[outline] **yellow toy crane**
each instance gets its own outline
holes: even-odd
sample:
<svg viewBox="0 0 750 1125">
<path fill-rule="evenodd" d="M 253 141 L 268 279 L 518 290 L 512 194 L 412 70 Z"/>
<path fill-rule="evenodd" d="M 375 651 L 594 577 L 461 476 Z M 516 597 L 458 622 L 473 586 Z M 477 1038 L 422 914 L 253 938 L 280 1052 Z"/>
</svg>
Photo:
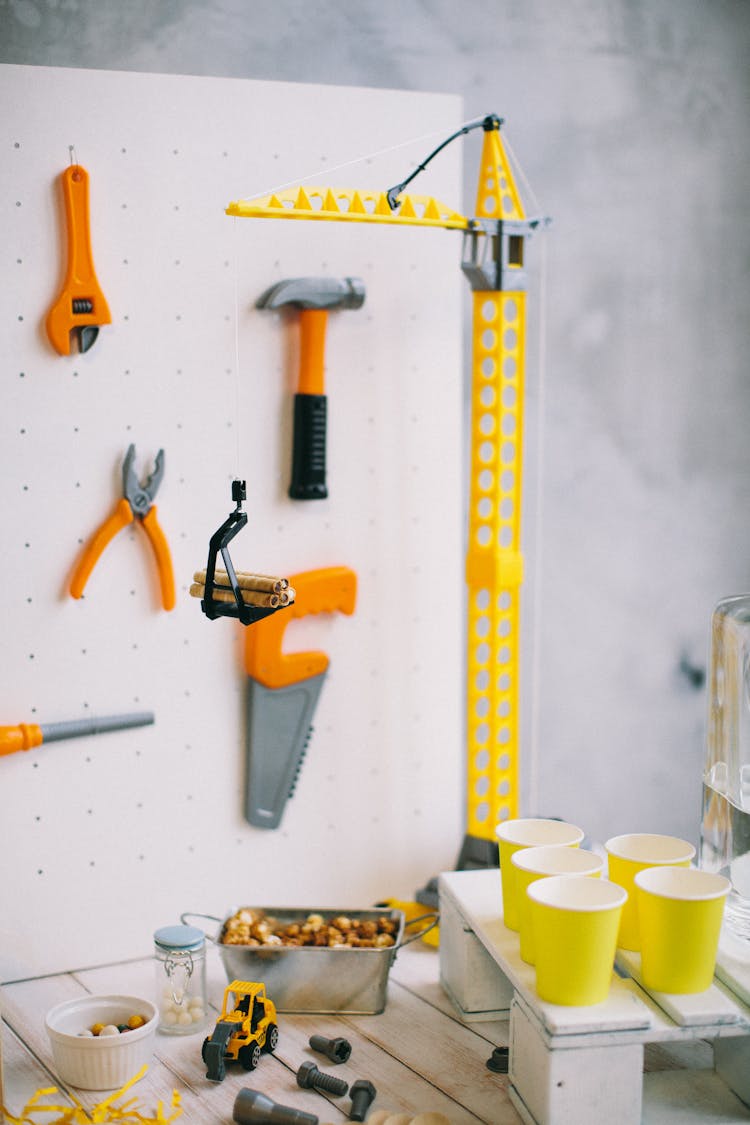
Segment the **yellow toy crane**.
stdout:
<svg viewBox="0 0 750 1125">
<path fill-rule="evenodd" d="M 456 867 L 497 866 L 496 825 L 519 814 L 519 660 L 520 588 L 523 577 L 523 560 L 520 547 L 526 314 L 525 240 L 549 220 L 527 217 L 500 135 L 502 120 L 494 114 L 468 123 L 441 143 L 404 182 L 384 192 L 316 187 L 287 189 L 261 198 L 231 202 L 225 213 L 241 217 L 375 223 L 446 228 L 463 231 L 462 269 L 473 291 L 471 461 L 466 576 L 468 590 L 466 706 L 467 736 L 466 835 Z M 450 141 L 480 126 L 484 131 L 474 218 L 465 217 L 432 197 L 405 193 L 405 188 Z"/>
</svg>

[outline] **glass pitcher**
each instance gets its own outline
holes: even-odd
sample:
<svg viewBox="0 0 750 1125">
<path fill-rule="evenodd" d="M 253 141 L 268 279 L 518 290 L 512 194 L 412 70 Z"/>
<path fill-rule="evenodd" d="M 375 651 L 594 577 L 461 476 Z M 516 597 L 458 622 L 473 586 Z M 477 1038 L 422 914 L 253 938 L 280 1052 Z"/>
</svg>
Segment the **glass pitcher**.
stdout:
<svg viewBox="0 0 750 1125">
<path fill-rule="evenodd" d="M 725 598 L 716 605 L 712 618 L 705 771 L 703 781 L 703 801 L 699 860 L 701 868 L 723 874 L 731 880 L 732 887 L 726 903 L 725 919 L 728 930 L 750 943 L 750 593 Z"/>
</svg>

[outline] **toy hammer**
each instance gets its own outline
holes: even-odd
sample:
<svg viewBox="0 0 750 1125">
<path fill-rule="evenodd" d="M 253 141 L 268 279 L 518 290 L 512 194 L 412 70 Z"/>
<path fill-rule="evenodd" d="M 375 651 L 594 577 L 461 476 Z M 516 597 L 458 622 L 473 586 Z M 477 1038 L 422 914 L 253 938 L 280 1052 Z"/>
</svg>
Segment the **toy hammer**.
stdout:
<svg viewBox="0 0 750 1125">
<path fill-rule="evenodd" d="M 325 335 L 328 310 L 359 309 L 365 301 L 365 284 L 358 278 L 322 278 L 290 279 L 279 282 L 266 291 L 256 302 L 257 307 L 275 309 L 290 306 L 300 309 L 300 358 L 298 387 L 294 402 L 292 476 L 289 492 L 290 498 L 304 500 L 327 498 L 326 469 L 327 400 L 325 393 L 324 374 Z"/>
</svg>

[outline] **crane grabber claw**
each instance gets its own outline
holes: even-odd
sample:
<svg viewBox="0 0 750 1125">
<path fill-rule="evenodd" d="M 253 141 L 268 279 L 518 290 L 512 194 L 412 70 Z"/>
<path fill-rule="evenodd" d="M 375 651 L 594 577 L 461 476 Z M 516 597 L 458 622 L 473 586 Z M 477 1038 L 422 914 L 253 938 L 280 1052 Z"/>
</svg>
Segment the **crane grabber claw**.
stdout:
<svg viewBox="0 0 750 1125">
<path fill-rule="evenodd" d="M 201 609 L 210 620 L 220 617 L 231 617 L 237 619 L 246 627 L 294 603 L 295 591 L 287 578 L 236 571 L 229 553 L 228 544 L 247 523 L 247 514 L 241 509 L 246 497 L 246 482 L 235 479 L 232 483 L 232 497 L 236 507 L 211 537 L 206 568 L 196 572 L 189 592 L 191 596 L 201 598 Z M 217 570 L 217 557 L 220 553 L 225 569 Z"/>
</svg>

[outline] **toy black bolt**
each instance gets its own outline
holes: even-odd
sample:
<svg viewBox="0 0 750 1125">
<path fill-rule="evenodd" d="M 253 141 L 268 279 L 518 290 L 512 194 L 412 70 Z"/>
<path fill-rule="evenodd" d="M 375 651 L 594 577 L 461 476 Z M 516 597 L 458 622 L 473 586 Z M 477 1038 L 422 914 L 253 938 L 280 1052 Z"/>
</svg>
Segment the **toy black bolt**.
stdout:
<svg viewBox="0 0 750 1125">
<path fill-rule="evenodd" d="M 495 1047 L 491 1056 L 486 1062 L 486 1067 L 493 1072 L 507 1074 L 509 1070 L 509 1047 Z"/>
<path fill-rule="evenodd" d="M 348 1090 L 348 1082 L 320 1071 L 314 1061 L 306 1061 L 299 1067 L 296 1077 L 298 1085 L 303 1088 L 315 1088 L 339 1096 L 346 1094 Z"/>
<path fill-rule="evenodd" d="M 309 1046 L 314 1050 L 323 1054 L 333 1063 L 343 1063 L 347 1061 L 351 1054 L 351 1044 L 344 1038 L 339 1037 L 330 1039 L 320 1035 L 312 1035 L 309 1040 Z"/>
<path fill-rule="evenodd" d="M 352 1103 L 349 1115 L 349 1120 L 360 1122 L 365 1121 L 368 1110 L 376 1095 L 376 1090 L 373 1084 L 368 1080 L 364 1080 L 358 1079 L 352 1084 L 350 1092 Z"/>
<path fill-rule="evenodd" d="M 235 1100 L 232 1119 L 240 1125 L 318 1125 L 319 1121 L 317 1116 L 298 1109 L 281 1105 L 258 1091 L 243 1087 L 239 1092 Z"/>
</svg>

